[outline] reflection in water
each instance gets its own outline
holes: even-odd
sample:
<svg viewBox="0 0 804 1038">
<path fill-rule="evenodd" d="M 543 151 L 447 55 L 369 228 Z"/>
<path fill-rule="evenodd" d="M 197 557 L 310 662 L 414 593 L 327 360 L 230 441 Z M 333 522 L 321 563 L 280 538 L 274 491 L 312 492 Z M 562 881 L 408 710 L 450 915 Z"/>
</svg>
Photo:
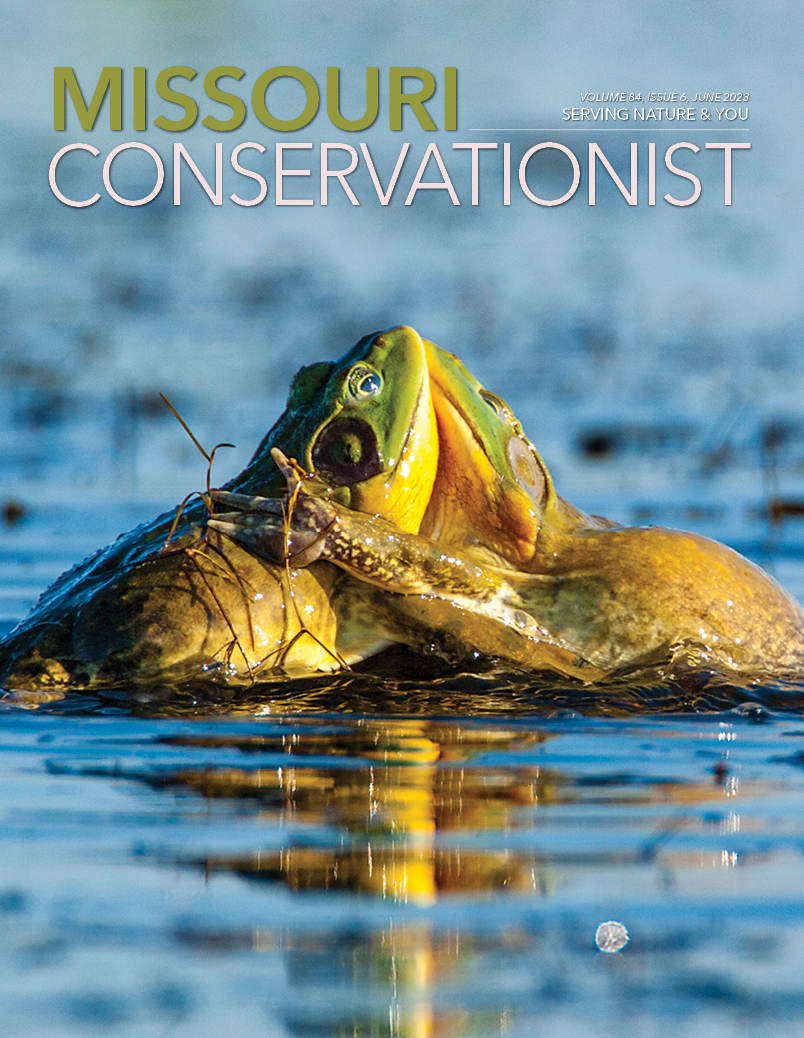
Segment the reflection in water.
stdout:
<svg viewBox="0 0 804 1038">
<path fill-rule="evenodd" d="M 392 922 L 383 929 L 322 929 L 312 934 L 292 934 L 263 930 L 240 935 L 239 947 L 259 951 L 282 953 L 289 990 L 282 1021 L 293 1035 L 390 1035 L 423 1038 L 500 1032 L 511 1019 L 511 996 L 492 988 L 470 1008 L 445 992 L 474 973 L 479 981 L 491 959 L 532 947 L 537 940 L 529 934 L 494 935 L 485 939 L 452 930 L 437 930 L 427 919 L 403 923 Z M 179 945 L 207 952 L 238 947 L 237 937 L 184 929 L 174 934 Z"/>
<path fill-rule="evenodd" d="M 207 857 L 201 863 L 207 874 L 225 870 L 256 881 L 283 884 L 295 891 L 350 891 L 410 905 L 430 906 L 443 894 L 544 889 L 544 868 L 530 855 L 464 845 L 467 833 L 481 840 L 484 830 L 505 831 L 525 823 L 516 818 L 517 810 L 553 798 L 554 778 L 529 764 L 515 769 L 464 766 L 483 753 L 528 751 L 546 737 L 538 733 L 477 728 L 445 722 L 362 719 L 354 728 L 333 732 L 261 737 L 198 739 L 190 736 L 170 740 L 173 745 L 234 749 L 257 756 L 287 754 L 287 763 L 269 767 L 186 770 L 163 777 L 164 784 L 188 787 L 207 797 L 255 801 L 266 825 L 303 827 L 298 837 L 277 850 Z M 426 1038 L 432 1035 L 461 1035 L 500 1029 L 511 1008 L 504 998 L 485 999 L 476 1013 L 450 1003 L 443 994 L 465 971 L 476 969 L 483 942 L 473 935 L 435 929 L 430 918 L 414 918 L 375 928 L 279 936 L 292 993 L 284 1020 L 293 1034 L 385 1034 Z M 490 941 L 498 955 L 510 935 Z M 450 834 L 463 834 L 463 845 L 450 843 Z M 322 1004 L 322 992 L 339 993 Z M 266 942 L 266 934 L 253 934 L 253 941 Z"/>
<path fill-rule="evenodd" d="M 530 1034 L 558 1038 L 617 1033 L 671 1033 L 682 1020 L 684 1033 L 751 1035 L 745 1013 L 779 1025 L 763 1034 L 793 1034 L 804 1004 L 796 957 L 804 935 L 804 902 L 801 898 L 804 783 L 801 721 L 736 710 L 710 718 L 484 718 L 464 715 L 412 717 L 327 713 L 236 718 L 137 718 L 107 703 L 104 714 L 72 716 L 60 709 L 6 712 L 0 764 L 9 778 L 0 844 L 0 949 L 4 1012 L 45 1034 L 84 1037 L 88 1024 L 57 1026 L 96 1005 L 134 1024 L 156 1014 L 175 1038 L 261 1033 L 272 1036 Z M 631 934 L 627 947 L 606 956 L 594 945 L 599 925 L 618 920 Z M 59 997 L 41 1003 L 44 980 Z M 156 1007 L 169 988 L 174 1009 Z M 178 1005 L 185 1017 L 175 1026 L 168 1018 Z"/>
<path fill-rule="evenodd" d="M 210 855 L 195 861 L 210 876 L 221 871 L 299 891 L 351 892 L 416 907 L 432 906 L 443 894 L 543 889 L 543 868 L 530 856 L 470 844 L 486 831 L 506 831 L 525 824 L 515 813 L 553 796 L 553 778 L 531 764 L 515 768 L 465 766 L 486 753 L 529 751 L 547 738 L 538 732 L 520 732 L 437 721 L 361 719 L 352 726 L 333 725 L 333 731 L 297 727 L 293 733 L 236 737 L 171 737 L 162 742 L 192 750 L 236 751 L 257 758 L 258 767 L 208 767 L 174 771 L 149 782 L 165 787 L 189 789 L 209 799 L 252 803 L 266 827 L 287 828 L 291 834 L 280 848 L 235 855 Z M 431 918 L 393 916 L 380 926 L 326 926 L 326 910 L 321 929 L 312 934 L 256 930 L 239 938 L 252 948 L 282 951 L 289 989 L 283 1020 L 293 1035 L 353 1034 L 410 1036 L 414 1038 L 499 1031 L 510 1012 L 509 1000 L 499 993 L 483 997 L 474 1012 L 444 994 L 492 951 L 497 954 L 524 939 L 518 934 L 481 936 L 435 927 Z M 175 935 L 182 944 L 213 946 L 222 936 L 188 929 Z M 461 834 L 462 844 L 449 842 L 452 834 Z"/>
<path fill-rule="evenodd" d="M 315 930 L 257 927 L 241 934 L 185 927 L 174 934 L 180 945 L 212 951 L 235 946 L 281 953 L 289 989 L 281 1013 L 290 1032 L 300 1035 L 377 1034 L 427 1036 L 498 1032 L 516 1020 L 523 1007 L 492 975 L 505 956 L 535 953 L 542 973 L 526 986 L 530 997 L 560 998 L 563 984 L 550 960 L 550 938 L 538 926 L 484 930 L 435 924 L 432 909 L 449 897 L 469 906 L 489 897 L 550 898 L 568 870 L 647 868 L 671 886 L 673 869 L 692 865 L 689 852 L 668 853 L 663 846 L 687 826 L 700 829 L 708 824 L 687 806 L 727 797 L 729 776 L 718 750 L 705 780 L 690 781 L 604 772 L 581 776 L 538 764 L 538 757 L 557 732 L 471 721 L 342 717 L 330 722 L 296 719 L 273 725 L 268 734 L 183 735 L 160 736 L 156 743 L 204 762 L 160 773 L 130 774 L 157 788 L 195 794 L 257 822 L 256 847 L 243 853 L 167 853 L 172 864 L 202 869 L 209 880 L 224 873 L 310 896 L 327 891 Z M 642 822 L 646 829 L 629 848 L 620 841 L 556 840 L 556 829 L 540 822 L 554 807 L 606 805 L 616 811 L 628 805 L 655 812 Z M 390 908 L 384 920 L 362 921 L 351 912 L 354 894 Z M 734 811 L 720 817 L 719 839 L 740 830 Z M 583 928 L 573 942 L 592 955 L 594 926 Z"/>
<path fill-rule="evenodd" d="M 245 856 L 204 859 L 205 871 L 229 870 L 252 879 L 282 883 L 295 890 L 339 889 L 367 893 L 402 903 L 432 904 L 438 894 L 501 889 L 530 891 L 541 886 L 533 858 L 502 850 L 452 845 L 448 835 L 508 830 L 522 824 L 514 817 L 517 809 L 553 799 L 556 777 L 532 765 L 493 769 L 462 766 L 485 751 L 528 749 L 545 737 L 538 734 L 463 727 L 454 724 L 411 720 L 377 721 L 363 718 L 353 732 L 236 739 L 171 738 L 172 745 L 227 747 L 254 754 L 288 753 L 288 764 L 253 769 L 213 768 L 175 772 L 158 780 L 165 784 L 189 787 L 207 798 L 235 798 L 255 801 L 266 824 L 304 826 L 324 836 L 303 835 L 299 840 L 272 852 L 261 851 Z M 322 763 L 299 764 L 307 756 L 318 758 Z"/>
</svg>

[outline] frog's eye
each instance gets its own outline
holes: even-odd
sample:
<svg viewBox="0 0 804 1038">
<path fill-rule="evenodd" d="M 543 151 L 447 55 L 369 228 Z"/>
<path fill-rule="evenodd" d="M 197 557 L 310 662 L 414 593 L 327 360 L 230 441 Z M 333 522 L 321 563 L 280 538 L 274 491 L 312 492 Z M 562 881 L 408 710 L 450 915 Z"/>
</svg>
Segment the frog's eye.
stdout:
<svg viewBox="0 0 804 1038">
<path fill-rule="evenodd" d="M 546 482 L 544 474 L 536 458 L 523 441 L 512 435 L 507 446 L 507 455 L 513 474 L 517 481 L 537 506 L 543 507 L 546 488 Z"/>
<path fill-rule="evenodd" d="M 383 383 L 382 378 L 378 373 L 360 364 L 350 372 L 347 381 L 348 392 L 351 399 L 346 403 L 357 403 L 377 395 L 381 392 Z"/>
</svg>

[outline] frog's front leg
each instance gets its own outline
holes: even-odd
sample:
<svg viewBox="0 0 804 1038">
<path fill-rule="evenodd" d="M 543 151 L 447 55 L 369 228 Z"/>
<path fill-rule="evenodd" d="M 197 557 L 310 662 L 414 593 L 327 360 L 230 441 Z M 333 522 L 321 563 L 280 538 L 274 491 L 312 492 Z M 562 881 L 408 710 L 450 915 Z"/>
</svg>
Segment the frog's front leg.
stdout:
<svg viewBox="0 0 804 1038">
<path fill-rule="evenodd" d="M 428 538 L 404 532 L 382 518 L 354 511 L 308 493 L 303 485 L 293 490 L 292 503 L 214 493 L 215 504 L 243 509 L 209 518 L 208 525 L 251 551 L 274 562 L 287 561 L 296 569 L 316 559 L 328 560 L 360 580 L 388 594 L 385 611 L 392 619 L 401 641 L 417 645 L 426 627 L 433 633 L 443 632 L 466 654 L 476 650 L 522 669 L 549 670 L 590 681 L 599 679 L 604 673 L 590 664 L 571 644 L 555 636 L 524 606 L 515 588 L 506 580 L 504 572 L 481 564 Z"/>
<path fill-rule="evenodd" d="M 207 521 L 207 525 L 259 556 L 275 563 L 289 562 L 295 568 L 302 568 L 319 559 L 333 562 L 359 579 L 399 594 L 445 593 L 454 596 L 471 596 L 479 602 L 499 597 L 502 584 L 496 571 L 473 563 L 452 550 L 447 552 L 429 538 L 406 533 L 380 517 L 351 510 L 310 494 L 303 487 L 289 500 L 268 499 L 213 491 L 214 504 L 240 508 L 237 512 L 217 513 Z"/>
<path fill-rule="evenodd" d="M 217 512 L 207 520 L 208 527 L 218 531 L 257 555 L 277 565 L 289 562 L 296 568 L 303 568 L 325 555 L 326 536 L 337 519 L 334 509 L 325 502 L 306 493 L 299 497 L 300 504 L 295 508 L 291 499 L 277 499 L 235 494 L 221 491 L 212 491 L 213 503 L 238 510 L 227 512 Z"/>
</svg>

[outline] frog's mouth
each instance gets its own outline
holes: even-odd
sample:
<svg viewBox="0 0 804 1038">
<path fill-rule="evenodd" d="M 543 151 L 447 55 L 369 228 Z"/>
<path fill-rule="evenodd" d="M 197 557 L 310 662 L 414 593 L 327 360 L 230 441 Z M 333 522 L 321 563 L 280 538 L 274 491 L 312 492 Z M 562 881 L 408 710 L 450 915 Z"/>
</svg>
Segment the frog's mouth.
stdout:
<svg viewBox="0 0 804 1038">
<path fill-rule="evenodd" d="M 383 464 L 380 456 L 376 434 L 368 423 L 356 417 L 346 417 L 333 420 L 321 431 L 314 444 L 311 454 L 311 459 L 316 472 L 332 486 L 338 487 L 360 483 L 383 472 Z"/>
</svg>

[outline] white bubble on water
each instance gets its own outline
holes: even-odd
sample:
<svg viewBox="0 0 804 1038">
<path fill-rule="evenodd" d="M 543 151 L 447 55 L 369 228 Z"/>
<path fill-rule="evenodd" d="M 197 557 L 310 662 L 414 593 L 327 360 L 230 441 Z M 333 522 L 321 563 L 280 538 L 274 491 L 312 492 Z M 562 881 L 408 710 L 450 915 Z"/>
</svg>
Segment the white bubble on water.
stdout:
<svg viewBox="0 0 804 1038">
<path fill-rule="evenodd" d="M 619 952 L 629 942 L 629 934 L 625 926 L 619 922 L 611 920 L 600 924 L 595 933 L 595 944 L 601 952 L 610 953 Z"/>
</svg>

